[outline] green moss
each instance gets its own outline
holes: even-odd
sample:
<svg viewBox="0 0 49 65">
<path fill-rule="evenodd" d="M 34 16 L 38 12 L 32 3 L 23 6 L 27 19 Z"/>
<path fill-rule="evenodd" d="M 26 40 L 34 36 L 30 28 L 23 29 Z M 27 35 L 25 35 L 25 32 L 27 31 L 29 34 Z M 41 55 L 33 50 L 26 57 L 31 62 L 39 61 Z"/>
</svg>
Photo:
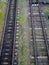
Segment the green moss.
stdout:
<svg viewBox="0 0 49 65">
<path fill-rule="evenodd" d="M 25 65 L 21 60 L 20 65 Z"/>
<path fill-rule="evenodd" d="M 18 14 L 19 18 L 18 16 L 17 21 L 19 21 L 19 23 L 21 26 L 24 22 L 25 18 L 23 12 L 21 12 Z"/>
<path fill-rule="evenodd" d="M 48 46 L 49 48 L 49 43 Z"/>
<path fill-rule="evenodd" d="M 20 11 L 18 20 L 21 22 L 25 19 L 24 18 L 22 11 L 21 13 Z"/>
<path fill-rule="evenodd" d="M 1 40 L 2 33 L 3 29 L 4 23 L 5 14 L 6 10 L 7 0 L 0 0 L 0 42 Z M 1 42 L 0 45 L 1 47 Z"/>
<path fill-rule="evenodd" d="M 4 19 L 4 15 L 3 12 L 0 12 L 0 29 L 1 31 L 4 21 L 3 23 Z"/>
<path fill-rule="evenodd" d="M 24 35 L 24 29 L 21 29 L 20 35 L 22 35 L 20 36 L 22 38 L 19 41 L 20 44 L 19 44 L 20 50 L 19 50 L 19 54 L 20 54 L 20 60 L 19 60 L 19 65 L 25 65 L 25 44 L 24 44 L 25 43 L 23 34 Z M 21 36 L 22 36 L 22 37 Z"/>
<path fill-rule="evenodd" d="M 44 0 L 45 2 L 49 2 L 49 0 Z"/>
<path fill-rule="evenodd" d="M 0 2 L 0 8 L 3 8 L 4 3 L 2 2 Z"/>
<path fill-rule="evenodd" d="M 0 12 L 0 21 L 2 21 L 4 17 L 4 16 L 3 12 Z"/>
<path fill-rule="evenodd" d="M 25 21 L 25 18 L 23 10 L 23 0 L 18 0 L 18 4 L 19 8 L 20 12 L 19 10 L 17 21 L 19 21 L 19 24 L 22 26 Z"/>
<path fill-rule="evenodd" d="M 47 28 L 47 32 L 49 35 L 49 28 Z"/>
<path fill-rule="evenodd" d="M 20 51 L 23 56 L 23 49 L 24 51 L 23 44 L 20 50 Z"/>
<path fill-rule="evenodd" d="M 46 9 L 45 11 L 45 15 L 49 15 L 49 9 Z"/>
<path fill-rule="evenodd" d="M 18 0 L 19 4 L 22 5 L 23 0 Z"/>
<path fill-rule="evenodd" d="M 0 1 L 0 9 L 2 9 L 6 6 L 6 2 L 2 1 Z"/>
<path fill-rule="evenodd" d="M 48 15 L 49 17 L 49 7 L 47 10 L 46 8 L 44 12 L 46 17 L 46 22 L 49 22 Z"/>
<path fill-rule="evenodd" d="M 20 49 L 20 62 L 19 60 L 20 65 L 25 65 L 24 53 L 24 44 L 22 42 L 22 45 Z"/>
<path fill-rule="evenodd" d="M 6 2 L 5 2 L 1 0 L 0 3 L 0 28 L 1 30 L 4 22 L 2 21 L 4 21 L 5 13 Z"/>
<path fill-rule="evenodd" d="M 47 19 L 46 22 L 49 22 L 49 19 Z"/>
</svg>

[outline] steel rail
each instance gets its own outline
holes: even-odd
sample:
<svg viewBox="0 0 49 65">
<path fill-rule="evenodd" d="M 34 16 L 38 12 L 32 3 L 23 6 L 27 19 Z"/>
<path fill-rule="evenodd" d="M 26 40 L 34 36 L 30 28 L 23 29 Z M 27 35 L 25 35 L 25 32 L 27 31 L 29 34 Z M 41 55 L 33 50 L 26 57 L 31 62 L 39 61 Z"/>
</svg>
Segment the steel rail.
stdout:
<svg viewBox="0 0 49 65">
<path fill-rule="evenodd" d="M 12 63 L 12 65 L 18 65 L 18 51 L 14 51 L 18 49 L 16 46 L 16 39 L 17 41 L 16 37 L 17 31 L 16 33 L 17 23 L 17 19 L 16 21 L 17 17 L 17 4 L 18 0 L 16 0 L 15 5 L 15 12 L 16 10 L 15 14 L 16 18 L 15 16 L 15 27 L 14 36 L 14 40 L 13 51 Z M 17 55 L 14 54 L 17 53 Z"/>
<path fill-rule="evenodd" d="M 44 25 L 44 20 L 43 22 L 44 18 L 42 21 L 42 16 L 40 10 L 40 4 L 39 6 L 39 10 L 40 16 L 39 14 L 40 17 L 42 29 L 44 40 L 46 47 L 48 58 L 49 59 L 49 49 L 48 45 L 49 43 L 47 39 L 47 36 L 46 31 Z M 49 60 L 48 62 L 49 65 Z"/>
<path fill-rule="evenodd" d="M 31 0 L 29 0 L 30 12 L 30 18 L 32 30 L 32 36 L 34 47 L 34 53 L 35 61 L 35 65 L 38 65 L 37 53 L 37 48 L 35 39 L 36 39 L 35 35 L 34 26 L 34 21 L 32 21 L 33 19 L 32 20 L 32 15 L 31 4 Z"/>
</svg>

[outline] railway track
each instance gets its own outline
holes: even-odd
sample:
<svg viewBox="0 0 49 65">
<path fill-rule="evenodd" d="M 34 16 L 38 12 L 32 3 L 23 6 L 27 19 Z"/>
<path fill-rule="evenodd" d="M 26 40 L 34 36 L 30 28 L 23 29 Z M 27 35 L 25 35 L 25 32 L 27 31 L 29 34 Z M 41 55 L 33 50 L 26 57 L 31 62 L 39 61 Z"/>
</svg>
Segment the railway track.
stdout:
<svg viewBox="0 0 49 65">
<path fill-rule="evenodd" d="M 38 2 L 41 4 L 47 5 L 45 4 L 49 5 L 49 2 L 45 0 L 30 0 L 30 3 L 33 4 L 38 4 Z"/>
<path fill-rule="evenodd" d="M 29 0 L 30 8 L 30 18 L 32 31 L 32 47 L 33 47 L 31 52 L 29 53 L 33 56 L 31 56 L 31 61 L 32 65 L 35 65 L 33 64 L 38 65 L 49 65 L 49 60 L 48 62 L 49 56 L 49 51 L 47 37 L 46 33 L 45 29 L 46 31 L 46 26 L 44 22 L 45 21 L 45 17 L 43 16 L 41 11 L 40 8 L 40 3 L 37 1 L 33 0 L 32 2 L 34 1 L 36 2 L 32 3 L 31 2 L 31 0 Z M 37 2 L 39 3 L 34 3 Z"/>
<path fill-rule="evenodd" d="M 15 48 L 16 50 L 16 46 L 14 49 L 13 45 L 14 47 L 14 39 L 15 27 L 15 23 L 16 19 L 15 21 L 16 17 L 16 10 L 17 0 L 9 0 L 9 4 L 7 16 L 6 22 L 4 35 L 2 45 L 1 52 L 0 65 L 17 65 L 18 64 L 17 60 L 16 56 L 17 57 L 14 51 L 14 54 L 13 52 Z M 16 59 L 15 60 L 15 58 L 16 58 Z"/>
</svg>

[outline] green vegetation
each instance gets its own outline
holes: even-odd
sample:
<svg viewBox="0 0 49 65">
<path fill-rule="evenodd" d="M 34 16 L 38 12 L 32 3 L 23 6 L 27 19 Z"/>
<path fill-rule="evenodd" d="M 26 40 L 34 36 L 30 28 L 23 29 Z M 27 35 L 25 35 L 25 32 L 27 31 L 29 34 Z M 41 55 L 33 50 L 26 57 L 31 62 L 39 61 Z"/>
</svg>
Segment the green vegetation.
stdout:
<svg viewBox="0 0 49 65">
<path fill-rule="evenodd" d="M 1 21 L 3 20 L 4 16 L 4 15 L 1 11 L 0 14 L 0 21 Z M 1 23 L 1 22 L 0 22 L 0 23 Z"/>
<path fill-rule="evenodd" d="M 44 0 L 45 2 L 49 2 L 49 0 Z"/>
<path fill-rule="evenodd" d="M 18 0 L 18 7 L 19 11 L 18 9 L 18 15 L 17 20 L 19 24 L 20 28 L 19 35 L 19 41 L 18 39 L 19 43 L 19 60 L 18 58 L 19 65 L 26 65 L 26 59 L 27 49 L 26 51 L 27 48 L 25 42 L 26 42 L 25 35 L 25 30 L 23 26 L 26 20 L 25 16 L 24 12 L 25 14 L 23 6 L 23 1 L 25 0 Z"/>
<path fill-rule="evenodd" d="M 49 43 L 48 46 L 49 48 Z"/>
<path fill-rule="evenodd" d="M 46 21 L 49 22 L 48 15 L 49 17 L 49 8 L 47 9 L 46 9 L 44 13 L 45 13 L 46 17 Z"/>
<path fill-rule="evenodd" d="M 24 39 L 24 29 L 21 29 L 21 31 L 19 32 L 19 34 L 21 38 L 19 39 L 19 47 L 20 47 L 19 54 L 21 56 L 19 57 L 19 65 L 25 65 L 25 44 L 24 44 L 25 43 L 25 39 Z M 22 36 L 22 37 L 21 37 Z"/>
<path fill-rule="evenodd" d="M 25 21 L 25 18 L 23 10 L 23 0 L 18 0 L 19 11 L 17 20 L 21 26 L 22 26 Z"/>
<path fill-rule="evenodd" d="M 22 5 L 23 0 L 18 0 L 19 4 Z"/>
<path fill-rule="evenodd" d="M 0 43 L 1 41 L 2 32 L 3 30 L 4 22 L 5 18 L 4 20 L 5 16 L 6 10 L 7 1 L 5 0 L 0 0 Z M 0 45 L 1 47 L 1 43 Z"/>
<path fill-rule="evenodd" d="M 45 15 L 49 15 L 49 9 L 46 9 L 45 11 Z"/>
<path fill-rule="evenodd" d="M 19 24 L 22 25 L 23 24 L 25 19 L 24 16 L 23 12 L 20 12 L 18 15 L 17 21 L 19 21 Z"/>
<path fill-rule="evenodd" d="M 45 10 L 46 20 L 47 24 L 49 24 L 49 17 L 48 19 L 49 13 L 49 8 Z M 47 35 L 49 35 L 49 26 L 47 26 L 47 30 L 45 31 L 47 31 Z"/>
<path fill-rule="evenodd" d="M 24 44 L 22 44 L 20 51 L 20 65 L 25 65 L 24 54 Z"/>
<path fill-rule="evenodd" d="M 49 19 L 47 19 L 46 22 L 49 23 Z"/>
<path fill-rule="evenodd" d="M 4 23 L 5 14 L 6 2 L 1 0 L 0 3 L 0 29 L 1 31 Z"/>
<path fill-rule="evenodd" d="M 49 34 L 49 28 L 48 26 L 47 30 L 48 36 Z"/>
</svg>

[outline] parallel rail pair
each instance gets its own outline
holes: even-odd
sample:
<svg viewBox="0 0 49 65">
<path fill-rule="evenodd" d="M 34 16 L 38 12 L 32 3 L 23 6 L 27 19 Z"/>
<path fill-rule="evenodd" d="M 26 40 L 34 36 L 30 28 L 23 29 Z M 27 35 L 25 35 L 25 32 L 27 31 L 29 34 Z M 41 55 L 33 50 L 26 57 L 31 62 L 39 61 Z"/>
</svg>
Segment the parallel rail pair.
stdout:
<svg viewBox="0 0 49 65">
<path fill-rule="evenodd" d="M 14 58 L 13 58 L 13 46 L 14 46 L 14 31 L 15 31 L 15 19 L 16 19 L 16 5 L 17 5 L 17 0 L 9 0 L 9 7 L 8 7 L 8 13 L 7 13 L 6 25 L 5 25 L 5 32 L 4 33 L 3 41 L 2 41 L 1 58 L 0 58 L 0 65 L 15 65 L 16 64 L 17 65 L 19 63 L 13 60 Z M 16 63 L 15 62 L 16 62 Z M 15 63 L 15 64 L 14 63 Z"/>
<path fill-rule="evenodd" d="M 38 4 L 38 3 L 46 5 L 46 4 L 49 5 L 49 1 L 43 0 L 30 0 L 30 4 Z"/>
<path fill-rule="evenodd" d="M 45 23 L 44 23 L 45 22 L 41 12 L 42 13 L 40 9 L 40 3 L 38 1 L 35 1 L 39 3 L 34 3 L 33 0 L 29 0 L 29 4 L 30 4 L 30 21 L 31 21 L 31 27 L 32 27 L 32 39 L 33 39 L 33 42 L 32 42 L 34 47 L 33 49 L 34 49 L 34 58 L 35 58 L 35 65 L 43 65 L 44 64 L 44 65 L 49 65 L 49 61 L 48 61 L 49 60 L 49 47 L 48 47 L 49 44 L 47 39 L 47 35 L 45 30 Z M 37 10 L 38 12 L 36 16 L 36 13 L 35 10 Z M 39 30 L 39 32 L 37 32 L 38 29 L 41 29 L 41 33 L 40 30 Z M 42 51 L 42 48 L 44 48 L 45 49 L 45 51 L 44 50 Z M 43 58 L 42 57 L 44 57 L 45 58 L 45 60 L 43 60 Z M 41 35 L 36 35 L 37 33 Z M 40 59 L 42 59 L 42 61 L 40 62 Z M 38 46 L 38 45 L 42 45 L 42 46 Z M 42 61 L 45 61 L 45 62 L 42 62 Z M 35 30 L 36 28 L 37 30 Z M 37 38 L 39 36 L 39 38 Z M 41 37 L 41 36 L 43 36 Z M 41 43 L 41 42 L 43 42 Z M 39 50 L 41 50 L 39 51 Z M 41 52 L 43 52 L 41 53 Z M 32 2 L 31 1 L 32 1 Z M 33 3 L 32 2 L 33 2 Z M 36 6 L 35 6 L 36 5 Z M 34 13 L 35 12 L 35 13 Z M 38 16 L 37 15 L 38 15 Z M 36 27 L 37 27 L 37 28 Z M 40 38 L 40 39 L 39 39 Z M 40 40 L 40 41 L 39 40 Z M 45 57 L 46 57 L 46 58 Z M 47 60 L 46 59 L 47 59 Z M 45 60 L 46 60 L 46 61 Z"/>
</svg>

